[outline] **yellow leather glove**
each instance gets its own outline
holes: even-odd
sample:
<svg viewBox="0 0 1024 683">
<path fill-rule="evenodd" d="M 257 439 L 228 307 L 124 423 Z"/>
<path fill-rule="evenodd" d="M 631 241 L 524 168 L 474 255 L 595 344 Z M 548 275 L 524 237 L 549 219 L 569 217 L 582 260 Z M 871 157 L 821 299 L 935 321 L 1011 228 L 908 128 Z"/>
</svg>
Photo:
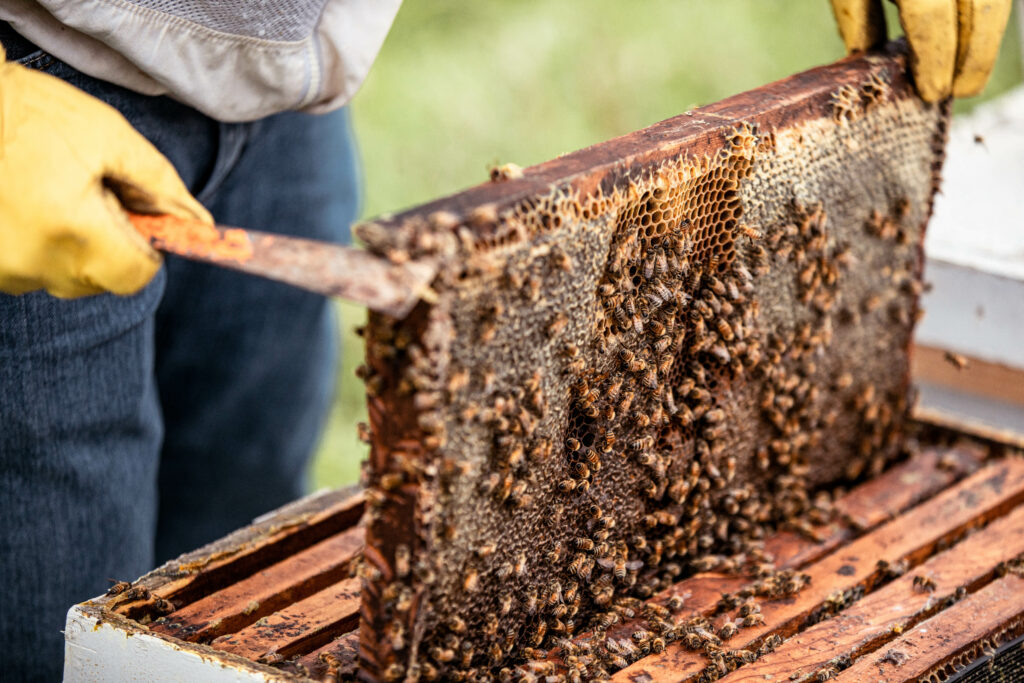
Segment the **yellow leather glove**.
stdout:
<svg viewBox="0 0 1024 683">
<path fill-rule="evenodd" d="M 950 96 L 961 97 L 976 95 L 982 91 L 993 68 L 1011 9 L 1011 0 L 893 0 L 899 9 L 899 16 L 911 50 L 911 65 L 917 89 L 923 100 L 934 102 Z M 880 0 L 831 0 L 842 37 L 849 52 L 866 50 L 885 42 L 886 28 Z"/>
<path fill-rule="evenodd" d="M 74 297 L 106 292 L 130 295 L 145 286 L 160 268 L 161 258 L 130 224 L 125 209 L 167 213 L 213 222 L 208 213 L 189 193 L 171 164 L 113 108 L 52 76 L 6 62 L 0 46 L 0 291 L 18 294 L 43 288 L 58 297 Z"/>
</svg>

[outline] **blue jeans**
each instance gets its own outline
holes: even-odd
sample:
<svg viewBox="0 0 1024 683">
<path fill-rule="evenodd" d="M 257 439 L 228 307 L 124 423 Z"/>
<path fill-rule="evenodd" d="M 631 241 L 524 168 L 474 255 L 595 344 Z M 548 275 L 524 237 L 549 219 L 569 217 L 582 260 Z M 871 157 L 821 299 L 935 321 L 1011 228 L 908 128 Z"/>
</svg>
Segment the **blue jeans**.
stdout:
<svg viewBox="0 0 1024 683">
<path fill-rule="evenodd" d="M 42 293 L 0 297 L 0 637 L 3 680 L 59 680 L 63 664 L 62 626 L 69 606 L 105 591 L 108 578 L 132 579 L 165 560 L 210 541 L 305 492 L 305 471 L 333 394 L 338 343 L 333 308 L 325 298 L 264 280 L 171 257 L 150 285 L 133 297 L 106 295 L 63 301 Z M 348 240 L 348 225 L 357 216 L 359 191 L 356 157 L 346 110 L 319 117 L 290 112 L 247 124 L 222 124 L 168 98 L 143 96 L 85 75 L 41 52 L 21 58 L 22 63 L 48 72 L 113 105 L 171 160 L 190 189 L 221 223 L 338 242 Z"/>
</svg>

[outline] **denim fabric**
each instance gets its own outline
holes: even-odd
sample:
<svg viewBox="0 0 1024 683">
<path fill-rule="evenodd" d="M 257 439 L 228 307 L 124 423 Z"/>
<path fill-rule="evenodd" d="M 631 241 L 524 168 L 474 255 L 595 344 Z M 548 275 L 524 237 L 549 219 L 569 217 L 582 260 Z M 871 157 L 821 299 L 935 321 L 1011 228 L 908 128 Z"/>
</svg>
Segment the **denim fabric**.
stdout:
<svg viewBox="0 0 1024 683">
<path fill-rule="evenodd" d="M 107 295 L 61 301 L 43 293 L 0 297 L 0 633 L 3 681 L 59 680 L 63 664 L 62 626 L 69 606 L 105 591 L 108 578 L 131 579 L 179 553 L 199 546 L 304 493 L 304 472 L 329 406 L 334 384 L 337 342 L 333 309 L 324 298 L 268 281 L 171 257 L 150 285 L 132 298 Z M 221 124 L 167 98 L 143 96 L 87 76 L 41 52 L 19 60 L 63 79 L 116 107 L 172 161 L 189 187 L 221 223 L 338 242 L 348 240 L 348 226 L 359 210 L 356 158 L 346 110 L 318 117 L 290 112 L 247 124 Z"/>
</svg>

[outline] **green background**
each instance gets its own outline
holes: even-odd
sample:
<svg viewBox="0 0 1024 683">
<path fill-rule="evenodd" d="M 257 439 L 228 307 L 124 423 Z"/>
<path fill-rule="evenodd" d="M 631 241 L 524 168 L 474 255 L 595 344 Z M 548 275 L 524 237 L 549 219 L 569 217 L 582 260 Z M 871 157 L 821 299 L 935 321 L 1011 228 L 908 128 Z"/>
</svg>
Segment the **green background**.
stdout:
<svg viewBox="0 0 1024 683">
<path fill-rule="evenodd" d="M 827 0 L 515 0 L 408 0 L 403 6 L 367 80 L 351 104 L 365 169 L 364 218 L 394 212 L 485 181 L 491 165 L 512 162 L 524 167 L 649 125 L 690 109 L 841 57 L 844 53 Z M 314 465 L 312 481 L 317 488 L 355 482 L 366 447 L 356 439 L 356 424 L 366 419 L 362 386 L 352 373 L 362 360 L 362 343 L 352 330 L 366 319 L 364 309 L 340 303 L 344 348 L 337 395 Z M 1020 49 L 1014 15 L 990 85 L 982 97 L 956 103 L 958 113 L 1021 82 Z M 886 3 L 892 34 L 899 32 L 891 3 Z"/>
</svg>

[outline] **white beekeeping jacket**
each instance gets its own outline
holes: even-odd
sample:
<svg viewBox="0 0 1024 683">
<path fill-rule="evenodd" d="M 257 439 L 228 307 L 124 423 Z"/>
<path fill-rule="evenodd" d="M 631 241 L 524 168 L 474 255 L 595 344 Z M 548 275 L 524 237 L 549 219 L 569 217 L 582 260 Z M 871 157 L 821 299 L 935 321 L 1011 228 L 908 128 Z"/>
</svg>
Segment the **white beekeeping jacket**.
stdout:
<svg viewBox="0 0 1024 683">
<path fill-rule="evenodd" d="M 0 0 L 0 17 L 36 45 L 83 72 L 145 94 L 167 94 L 219 120 L 232 122 L 252 120 L 287 110 L 323 112 L 342 106 L 353 96 L 365 78 L 397 12 L 401 0 Z"/>
</svg>

